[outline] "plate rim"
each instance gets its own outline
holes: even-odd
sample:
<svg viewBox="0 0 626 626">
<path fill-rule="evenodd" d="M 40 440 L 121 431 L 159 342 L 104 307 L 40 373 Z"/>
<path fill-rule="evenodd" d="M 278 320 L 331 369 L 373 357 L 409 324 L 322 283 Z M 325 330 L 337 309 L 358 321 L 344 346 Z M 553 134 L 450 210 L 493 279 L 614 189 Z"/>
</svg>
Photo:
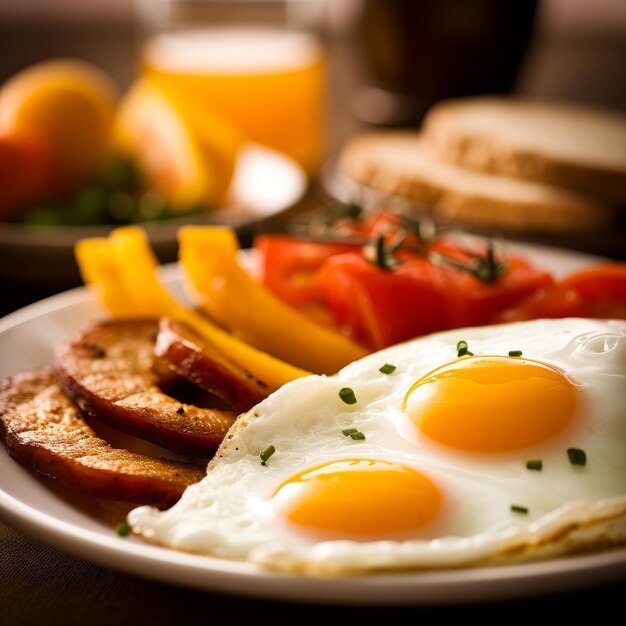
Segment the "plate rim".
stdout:
<svg viewBox="0 0 626 626">
<path fill-rule="evenodd" d="M 37 508 L 27 501 L 17 499 L 4 489 L 4 474 L 0 472 L 0 520 L 12 527 L 67 553 L 116 570 L 183 587 L 262 599 L 341 605 L 402 606 L 518 599 L 599 586 L 626 578 L 626 546 L 596 553 L 561 557 L 543 561 L 505 565 L 359 575 L 355 576 L 325 577 L 276 572 L 248 563 L 188 553 L 149 544 L 138 538 L 121 539 L 112 530 L 110 538 Z M 95 302 L 95 298 L 86 287 L 77 287 L 31 304 L 0 319 L 0 338 L 26 322 L 87 303 Z M 545 247 L 548 252 L 585 263 L 603 261 L 600 257 Z M 179 282 L 177 263 L 160 267 L 160 276 L 165 284 Z M 32 472 L 13 461 L 3 445 L 0 451 L 0 461 L 6 457 L 17 472 Z M 515 248 L 531 252 L 544 247 L 515 244 Z"/>
<path fill-rule="evenodd" d="M 453 602 L 479 603 L 485 601 L 520 599 L 574 590 L 584 583 L 586 588 L 596 587 L 623 579 L 626 574 L 626 547 L 590 554 L 562 557 L 539 562 L 401 573 L 368 574 L 355 576 L 327 577 L 275 572 L 253 564 L 193 554 L 116 537 L 113 532 L 107 541 L 94 531 L 81 529 L 82 535 L 75 535 L 76 526 L 40 511 L 7 494 L 0 488 L 0 520 L 46 544 L 72 555 L 109 568 L 181 587 L 262 599 L 307 602 L 322 604 L 384 606 L 431 605 Z"/>
</svg>

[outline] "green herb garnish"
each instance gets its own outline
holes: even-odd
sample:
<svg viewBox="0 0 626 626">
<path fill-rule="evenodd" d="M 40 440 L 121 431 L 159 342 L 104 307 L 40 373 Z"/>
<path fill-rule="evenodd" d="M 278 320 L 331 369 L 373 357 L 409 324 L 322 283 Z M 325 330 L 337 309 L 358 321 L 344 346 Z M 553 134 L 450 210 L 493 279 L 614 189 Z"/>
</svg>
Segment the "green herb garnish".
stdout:
<svg viewBox="0 0 626 626">
<path fill-rule="evenodd" d="M 276 452 L 274 445 L 270 445 L 264 450 L 260 453 L 261 465 L 265 466 L 270 457 Z"/>
<path fill-rule="evenodd" d="M 115 530 L 118 536 L 122 537 L 126 537 L 130 535 L 132 531 L 130 526 L 125 522 L 121 522 L 116 526 Z"/>
<path fill-rule="evenodd" d="M 386 363 L 381 368 L 380 366 L 379 371 L 384 374 L 389 374 L 393 373 L 396 369 L 396 366 Z"/>
<path fill-rule="evenodd" d="M 342 430 L 342 434 L 347 437 L 349 437 L 354 440 L 365 440 L 365 435 L 357 429 L 355 428 L 350 428 Z"/>
<path fill-rule="evenodd" d="M 328 243 L 349 243 L 363 247 L 363 256 L 370 262 L 387 271 L 393 271 L 406 261 L 396 253 L 403 250 L 427 259 L 433 263 L 449 266 L 468 273 L 481 282 L 494 282 L 508 269 L 505 259 L 496 257 L 493 238 L 487 239 L 485 252 L 477 252 L 473 250 L 461 249 L 464 258 L 460 259 L 458 255 L 430 249 L 428 245 L 436 240 L 441 232 L 430 218 L 416 219 L 402 212 L 393 212 L 394 220 L 392 231 L 380 229 L 374 236 L 349 234 L 341 226 L 342 221 L 347 220 L 358 224 L 363 218 L 365 211 L 358 201 L 346 204 L 335 204 L 323 211 L 315 210 L 304 223 L 292 224 L 287 225 L 287 232 L 307 240 Z"/>
<path fill-rule="evenodd" d="M 539 471 L 542 470 L 542 466 L 543 466 L 542 460 L 536 459 L 538 460 L 528 460 L 526 463 L 526 468 L 530 470 L 535 470 Z"/>
<path fill-rule="evenodd" d="M 160 194 L 148 188 L 141 175 L 139 165 L 132 159 L 118 155 L 106 159 L 95 172 L 69 195 L 44 199 L 25 207 L 13 217 L 14 221 L 31 228 L 43 228 L 55 225 L 73 226 L 108 225 L 116 225 L 150 221 L 160 221 L 185 214 L 204 213 L 207 207 L 190 205 L 185 207 L 174 207 Z"/>
<path fill-rule="evenodd" d="M 342 401 L 347 404 L 356 404 L 357 400 L 353 390 L 349 387 L 345 387 L 339 390 L 339 395 Z"/>
<path fill-rule="evenodd" d="M 509 350 L 508 356 L 513 357 L 521 357 L 522 355 L 522 351 L 520 350 L 511 350 L 510 352 Z"/>
<path fill-rule="evenodd" d="M 507 264 L 503 261 L 497 261 L 495 256 L 493 240 L 488 238 L 486 252 L 484 256 L 480 254 L 468 251 L 464 251 L 466 255 L 471 258 L 469 262 L 459 260 L 436 251 L 431 250 L 426 253 L 426 257 L 432 262 L 453 267 L 457 269 L 465 271 L 473 276 L 480 281 L 489 283 L 494 282 L 507 270 Z"/>
<path fill-rule="evenodd" d="M 396 237 L 394 241 L 387 241 L 385 235 L 381 234 L 376 237 L 364 245 L 363 251 L 363 255 L 367 260 L 383 270 L 388 271 L 394 270 L 401 265 L 400 260 L 395 256 L 398 249 L 402 246 L 404 238 L 403 233 Z"/>
<path fill-rule="evenodd" d="M 457 355 L 458 357 L 467 356 L 474 356 L 472 352 L 469 351 L 467 342 L 463 340 L 461 340 L 457 343 L 456 347 L 457 351 Z"/>
<path fill-rule="evenodd" d="M 570 463 L 574 465 L 578 465 L 582 466 L 586 465 L 586 454 L 584 450 L 576 448 L 568 448 L 567 451 Z"/>
<path fill-rule="evenodd" d="M 529 510 L 528 508 L 523 506 L 513 504 L 510 506 L 510 510 L 515 513 L 522 514 L 528 514 Z"/>
<path fill-rule="evenodd" d="M 359 201 L 345 203 L 339 202 L 333 204 L 325 210 L 315 215 L 310 219 L 309 223 L 311 227 L 319 229 L 332 231 L 332 227 L 338 222 L 345 219 L 355 222 L 360 220 L 364 210 Z"/>
</svg>

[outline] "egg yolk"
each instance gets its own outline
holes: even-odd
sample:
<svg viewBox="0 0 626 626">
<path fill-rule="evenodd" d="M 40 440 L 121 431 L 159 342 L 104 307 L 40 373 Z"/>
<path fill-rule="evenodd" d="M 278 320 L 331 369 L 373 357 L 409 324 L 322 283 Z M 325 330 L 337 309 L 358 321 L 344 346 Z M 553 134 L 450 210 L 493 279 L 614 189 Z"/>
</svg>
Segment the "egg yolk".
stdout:
<svg viewBox="0 0 626 626">
<path fill-rule="evenodd" d="M 288 521 L 311 530 L 329 532 L 338 538 L 387 536 L 419 530 L 429 524 L 440 510 L 442 498 L 438 489 L 428 477 L 413 469 L 396 463 L 369 459 L 348 459 L 329 463 L 308 469 L 288 479 L 277 488 L 272 499 L 275 509 Z"/>
<path fill-rule="evenodd" d="M 550 365 L 532 360 L 500 356 L 477 356 L 463 358 L 434 370 L 416 382 L 406 394 L 402 408 L 421 432 L 434 441 L 463 451 L 480 452 L 505 452 L 541 443 L 562 431 L 574 419 L 579 401 L 577 390 L 561 371 Z"/>
</svg>

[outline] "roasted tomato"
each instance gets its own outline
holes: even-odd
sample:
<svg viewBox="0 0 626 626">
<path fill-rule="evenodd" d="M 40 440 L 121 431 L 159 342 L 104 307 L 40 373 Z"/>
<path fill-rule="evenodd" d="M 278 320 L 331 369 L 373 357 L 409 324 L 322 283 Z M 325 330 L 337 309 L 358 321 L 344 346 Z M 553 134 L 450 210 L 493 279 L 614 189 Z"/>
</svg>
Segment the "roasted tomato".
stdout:
<svg viewBox="0 0 626 626">
<path fill-rule="evenodd" d="M 322 301 L 319 286 L 315 279 L 316 273 L 324 261 L 332 256 L 348 252 L 360 250 L 360 246 L 337 243 L 323 243 L 279 235 L 262 235 L 255 240 L 254 247 L 259 254 L 260 268 L 260 277 L 265 286 L 287 303 L 316 319 L 325 323 L 329 321 L 324 312 L 325 306 Z"/>
<path fill-rule="evenodd" d="M 626 263 L 607 263 L 581 270 L 573 273 L 551 287 L 541 289 L 497 316 L 496 321 L 516 321 L 547 317 L 588 317 L 626 319 Z"/>
<path fill-rule="evenodd" d="M 585 304 L 582 296 L 574 290 L 558 284 L 538 290 L 517 304 L 497 314 L 493 319 L 495 323 L 521 321 L 544 318 L 583 317 Z"/>
<path fill-rule="evenodd" d="M 447 323 L 442 317 L 445 310 L 445 298 L 441 280 L 442 268 L 421 259 L 406 263 L 392 271 L 385 270 L 365 260 L 361 254 L 348 253 L 332 257 L 324 263 L 319 272 L 317 280 L 325 300 L 331 309 L 340 327 L 362 343 L 373 349 L 379 349 L 410 338 L 440 329 Z"/>
<path fill-rule="evenodd" d="M 562 285 L 577 292 L 584 299 L 584 316 L 588 317 L 626 319 L 626 263 L 607 263 L 591 267 L 571 274 L 562 281 Z"/>
<path fill-rule="evenodd" d="M 430 332 L 446 329 L 544 317 L 626 317 L 626 264 L 616 263 L 602 265 L 575 273 L 557 283 L 549 271 L 537 267 L 523 258 L 509 257 L 503 266 L 489 248 L 474 250 L 459 245 L 457 240 L 440 237 L 427 243 L 418 234 L 417 223 L 388 210 L 373 214 L 365 214 L 357 220 L 343 220 L 338 226 L 338 237 L 348 237 L 348 241 L 324 242 L 274 235 L 260 237 L 254 246 L 260 252 L 262 280 L 271 290 L 288 303 L 321 322 L 338 325 L 342 331 L 371 349 L 377 349 Z M 356 243 L 361 241 L 372 243 L 367 250 Z"/>
<path fill-rule="evenodd" d="M 448 297 L 449 305 L 447 313 L 450 325 L 456 327 L 482 325 L 493 322 L 500 312 L 510 308 L 541 289 L 550 288 L 555 282 L 550 273 L 520 258 L 512 258 L 507 261 L 506 269 L 497 279 L 490 282 L 481 280 L 466 271 L 452 268 L 448 269 Z"/>
</svg>

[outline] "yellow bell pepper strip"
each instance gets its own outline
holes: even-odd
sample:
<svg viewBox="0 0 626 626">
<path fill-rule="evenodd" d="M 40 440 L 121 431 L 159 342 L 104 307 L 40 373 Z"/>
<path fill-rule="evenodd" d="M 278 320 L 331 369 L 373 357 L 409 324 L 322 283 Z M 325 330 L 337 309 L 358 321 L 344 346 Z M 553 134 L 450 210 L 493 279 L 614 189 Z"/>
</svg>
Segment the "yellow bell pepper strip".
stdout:
<svg viewBox="0 0 626 626">
<path fill-rule="evenodd" d="M 158 280 L 158 261 L 153 253 L 147 237 L 144 231 L 138 227 L 130 226 L 114 229 L 109 236 L 109 240 L 113 256 L 123 288 L 133 299 L 138 310 L 143 311 L 154 316 L 174 316 L 182 307 Z"/>
<path fill-rule="evenodd" d="M 333 374 L 347 364 L 366 355 L 366 350 L 335 330 L 321 326 L 283 302 L 250 275 L 237 261 L 238 244 L 234 231 L 227 227 L 201 226 L 184 226 L 179 231 L 179 259 L 197 293 L 196 299 L 201 309 L 218 322 L 258 348 L 296 365 L 321 374 Z"/>
<path fill-rule="evenodd" d="M 97 299 L 108 312 L 114 317 L 131 317 L 141 315 L 129 296 L 124 289 L 114 261 L 112 257 L 112 252 L 109 239 L 102 237 L 80 239 L 75 246 L 75 255 L 83 280 L 95 294 Z"/>
<path fill-rule="evenodd" d="M 271 392 L 287 382 L 310 373 L 273 357 L 235 338 L 192 309 L 184 306 L 175 300 L 158 280 L 157 271 L 158 265 L 143 229 L 131 226 L 117 229 L 108 238 L 108 257 L 115 272 L 90 274 L 97 293 L 113 294 L 116 288 L 118 295 L 133 305 L 133 315 L 168 316 L 190 326 L 228 359 L 251 372 L 255 378 L 264 382 Z M 77 245 L 77 256 L 83 275 L 87 274 L 85 270 L 91 263 L 86 254 L 94 249 L 83 248 L 79 257 Z M 103 304 L 111 303 L 110 296 Z"/>
</svg>

